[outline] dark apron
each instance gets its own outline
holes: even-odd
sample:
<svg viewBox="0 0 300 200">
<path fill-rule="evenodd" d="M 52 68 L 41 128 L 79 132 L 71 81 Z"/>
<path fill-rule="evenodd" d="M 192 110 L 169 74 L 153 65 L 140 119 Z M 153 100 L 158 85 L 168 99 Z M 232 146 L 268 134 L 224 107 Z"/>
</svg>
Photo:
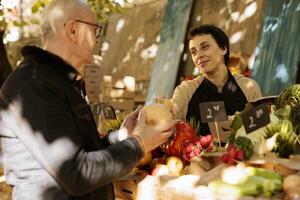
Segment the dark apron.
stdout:
<svg viewBox="0 0 300 200">
<path fill-rule="evenodd" d="M 228 74 L 229 76 L 227 81 L 222 89 L 222 93 L 219 93 L 216 86 L 211 82 L 205 78 L 195 91 L 188 105 L 188 109 L 186 119 L 188 121 L 193 118 L 200 123 L 200 128 L 198 131 L 198 135 L 205 135 L 210 134 L 210 130 L 208 124 L 209 123 L 201 123 L 199 108 L 199 103 L 215 101 L 224 101 L 226 111 L 227 115 L 234 115 L 236 111 L 242 111 L 245 107 L 247 101 L 246 97 L 241 89 L 238 85 L 235 79 L 228 69 Z"/>
</svg>

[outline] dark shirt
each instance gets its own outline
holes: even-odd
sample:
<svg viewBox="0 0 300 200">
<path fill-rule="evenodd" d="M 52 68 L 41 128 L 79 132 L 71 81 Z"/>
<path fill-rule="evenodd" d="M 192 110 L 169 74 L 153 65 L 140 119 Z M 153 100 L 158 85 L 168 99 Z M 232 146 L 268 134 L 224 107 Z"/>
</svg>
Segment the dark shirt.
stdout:
<svg viewBox="0 0 300 200">
<path fill-rule="evenodd" d="M 83 89 L 81 85 L 76 79 L 78 74 L 74 68 L 59 57 L 36 47 L 28 46 L 21 49 L 25 59 L 9 77 L 2 87 L 0 94 L 0 135 L 2 148 L 4 156 L 4 165 L 5 175 L 8 183 L 13 186 L 13 198 L 25 200 L 42 200 L 47 199 L 56 200 L 69 199 L 84 200 L 114 200 L 112 181 L 129 173 L 142 156 L 142 152 L 138 142 L 135 138 L 130 138 L 109 146 L 109 141 L 99 138 L 98 132 L 90 110 L 89 106 L 82 95 Z"/>
</svg>

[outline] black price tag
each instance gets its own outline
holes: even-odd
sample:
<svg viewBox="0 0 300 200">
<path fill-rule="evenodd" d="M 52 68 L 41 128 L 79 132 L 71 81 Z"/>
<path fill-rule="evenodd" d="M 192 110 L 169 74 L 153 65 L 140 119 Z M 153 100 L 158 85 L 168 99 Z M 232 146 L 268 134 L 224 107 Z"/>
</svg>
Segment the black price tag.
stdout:
<svg viewBox="0 0 300 200">
<path fill-rule="evenodd" d="M 201 119 L 202 123 L 224 121 L 228 120 L 227 115 L 225 109 L 224 102 L 222 101 L 216 101 L 214 102 L 207 102 L 201 103 L 199 104 L 200 114 Z"/>
<path fill-rule="evenodd" d="M 268 109 L 267 104 L 263 103 L 258 106 L 255 107 L 251 110 L 250 111 L 241 113 L 242 122 L 243 122 L 246 132 L 247 133 L 253 132 L 254 131 L 260 128 L 265 126 L 270 123 L 270 118 Z"/>
<path fill-rule="evenodd" d="M 116 115 L 114 110 L 112 106 L 108 104 L 104 103 L 99 103 L 91 105 L 91 109 L 93 114 L 96 115 L 104 115 L 102 116 L 106 119 L 116 119 Z"/>
<path fill-rule="evenodd" d="M 116 115 L 114 110 L 112 106 L 110 105 L 105 105 L 103 108 L 103 114 L 105 119 L 116 119 Z"/>
</svg>

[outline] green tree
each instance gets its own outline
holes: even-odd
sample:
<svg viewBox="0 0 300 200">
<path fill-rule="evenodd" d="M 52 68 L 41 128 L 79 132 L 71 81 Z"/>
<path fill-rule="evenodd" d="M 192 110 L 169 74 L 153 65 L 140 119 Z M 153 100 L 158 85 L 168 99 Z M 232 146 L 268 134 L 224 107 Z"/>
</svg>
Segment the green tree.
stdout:
<svg viewBox="0 0 300 200">
<path fill-rule="evenodd" d="M 8 25 L 7 22 L 12 19 L 5 14 L 12 12 L 11 13 L 16 11 L 12 9 L 5 9 L 0 0 L 0 88 L 8 75 L 12 70 L 9 60 L 7 56 L 7 51 L 5 47 L 4 41 L 5 33 L 6 35 Z M 91 5 L 92 9 L 97 13 L 97 16 L 100 22 L 105 23 L 110 15 L 122 12 L 125 9 L 117 1 L 113 0 L 88 0 L 87 2 Z M 31 10 L 32 14 L 38 13 L 42 11 L 43 9 L 51 0 L 36 0 L 34 4 L 32 5 Z M 38 19 L 23 19 L 23 16 L 19 16 L 19 20 L 13 21 L 14 26 L 18 26 L 20 27 L 30 25 L 37 23 Z M 128 0 L 124 0 L 125 4 Z M 21 3 L 24 1 L 20 1 Z"/>
<path fill-rule="evenodd" d="M 106 22 L 109 16 L 109 15 L 119 13 L 123 11 L 124 9 L 117 1 L 113 0 L 87 0 L 87 1 L 91 6 L 94 11 L 95 11 L 100 22 Z M 32 7 L 32 13 L 35 13 L 40 11 L 52 0 L 37 0 Z M 129 2 L 126 0 L 122 0 L 126 3 Z"/>
</svg>

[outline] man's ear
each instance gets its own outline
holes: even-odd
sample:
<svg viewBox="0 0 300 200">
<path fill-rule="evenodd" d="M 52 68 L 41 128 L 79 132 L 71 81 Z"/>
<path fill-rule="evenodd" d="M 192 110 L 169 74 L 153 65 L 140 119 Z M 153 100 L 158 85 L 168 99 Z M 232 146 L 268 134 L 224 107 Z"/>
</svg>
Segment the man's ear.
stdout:
<svg viewBox="0 0 300 200">
<path fill-rule="evenodd" d="M 65 25 L 65 31 L 67 38 L 71 40 L 72 42 L 76 42 L 77 40 L 78 31 L 77 30 L 77 24 L 73 21 L 69 20 L 71 21 L 68 21 Z"/>
</svg>

